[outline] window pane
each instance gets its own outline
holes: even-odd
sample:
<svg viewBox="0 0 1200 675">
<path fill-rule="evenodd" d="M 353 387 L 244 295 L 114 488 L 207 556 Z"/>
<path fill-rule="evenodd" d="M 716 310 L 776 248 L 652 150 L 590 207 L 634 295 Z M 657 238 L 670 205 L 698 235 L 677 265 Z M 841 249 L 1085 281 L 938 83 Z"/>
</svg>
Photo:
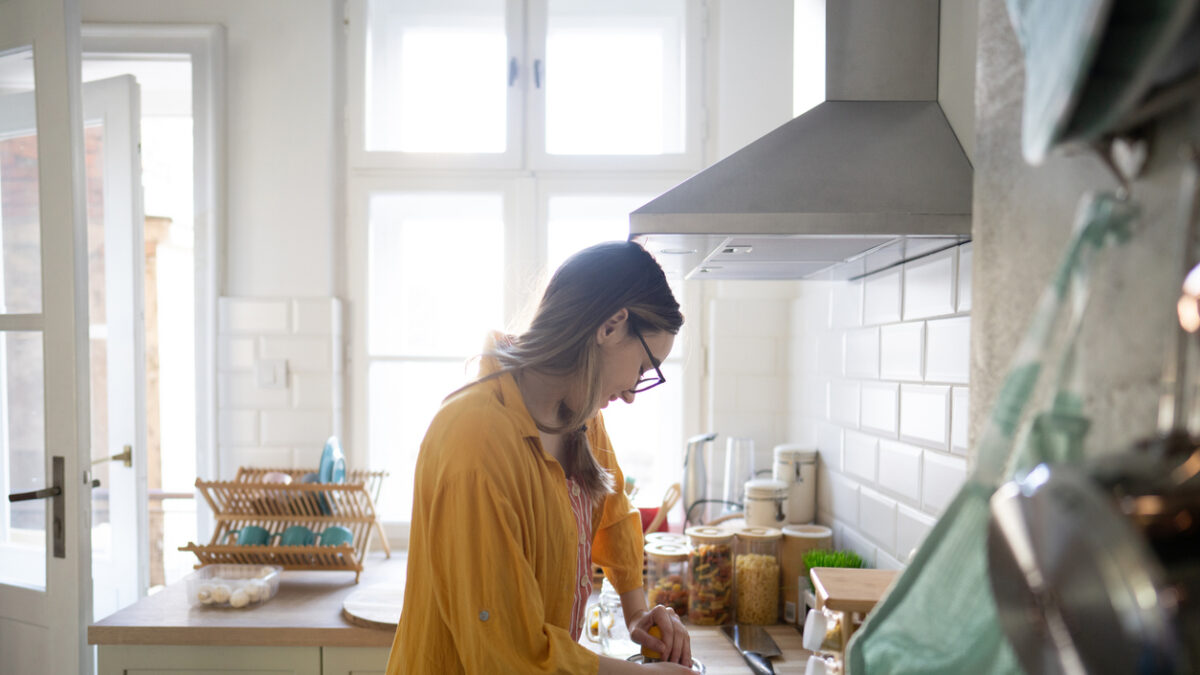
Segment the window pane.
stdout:
<svg viewBox="0 0 1200 675">
<path fill-rule="evenodd" d="M 37 490 L 48 485 L 45 467 L 43 349 L 41 332 L 0 332 L 0 459 L 0 485 L 5 494 Z M 0 502 L 0 576 L 0 582 L 42 589 L 46 582 L 45 546 L 47 513 L 51 500 L 43 499 L 10 503 L 6 499 Z"/>
<path fill-rule="evenodd" d="M 4 81 L 0 95 L 0 278 L 0 313 L 41 313 L 38 153 L 31 50 L 27 49 L 0 56 L 0 72 Z"/>
<path fill-rule="evenodd" d="M 506 150 L 508 53 L 504 0 L 371 0 L 368 5 L 366 52 L 366 107 L 365 142 L 367 151 L 437 152 L 450 153 L 501 153 Z"/>
<path fill-rule="evenodd" d="M 549 0 L 546 43 L 546 149 L 549 154 L 628 155 L 652 155 L 683 152 L 685 141 L 685 0 L 618 0 L 600 3 L 589 0 Z"/>
<path fill-rule="evenodd" d="M 372 355 L 468 356 L 480 352 L 488 331 L 503 328 L 504 198 L 496 193 L 388 193 L 372 195 L 369 205 L 368 244 L 368 352 Z"/>
<path fill-rule="evenodd" d="M 547 218 L 547 268 L 551 273 L 571 254 L 593 244 L 610 240 L 627 240 L 629 232 L 629 214 L 653 198 L 655 194 L 645 193 L 641 194 L 584 194 L 551 196 L 548 201 Z"/>
<path fill-rule="evenodd" d="M 370 365 L 368 379 L 370 467 L 389 471 L 388 485 L 382 491 L 378 507 L 384 520 L 410 521 L 413 490 L 413 473 L 420 444 L 444 397 L 468 381 L 467 363 L 461 359 L 434 362 L 375 362 Z"/>
<path fill-rule="evenodd" d="M 658 504 L 668 486 L 679 481 L 682 473 L 683 445 L 683 365 L 669 360 L 660 367 L 667 381 L 658 387 L 636 395 L 634 403 L 627 405 L 618 400 L 610 404 L 603 412 L 605 424 L 623 473 L 636 479 L 640 494 L 637 501 Z M 676 356 L 681 353 L 681 345 L 676 344 L 671 355 Z"/>
</svg>

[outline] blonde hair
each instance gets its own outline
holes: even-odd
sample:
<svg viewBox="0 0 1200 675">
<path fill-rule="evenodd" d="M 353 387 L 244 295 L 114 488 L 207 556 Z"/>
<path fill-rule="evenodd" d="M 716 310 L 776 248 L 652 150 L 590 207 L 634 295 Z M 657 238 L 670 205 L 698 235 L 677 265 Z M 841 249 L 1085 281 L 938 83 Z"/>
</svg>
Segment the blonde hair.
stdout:
<svg viewBox="0 0 1200 675">
<path fill-rule="evenodd" d="M 603 323 L 622 309 L 627 309 L 629 329 L 643 335 L 665 331 L 676 335 L 683 323 L 683 316 L 660 266 L 648 252 L 636 243 L 616 241 L 597 244 L 578 252 L 566 260 L 553 275 L 527 329 L 510 340 L 498 344 L 488 355 L 497 359 L 501 370 L 481 380 L 503 373 L 530 369 L 553 375 L 578 377 L 585 385 L 585 409 L 571 410 L 563 404 L 559 407 L 563 422 L 558 425 L 537 425 L 542 432 L 564 435 L 563 470 L 595 499 L 612 492 L 612 477 L 595 459 L 587 442 L 584 424 L 594 415 L 602 394 L 596 333 Z"/>
</svg>

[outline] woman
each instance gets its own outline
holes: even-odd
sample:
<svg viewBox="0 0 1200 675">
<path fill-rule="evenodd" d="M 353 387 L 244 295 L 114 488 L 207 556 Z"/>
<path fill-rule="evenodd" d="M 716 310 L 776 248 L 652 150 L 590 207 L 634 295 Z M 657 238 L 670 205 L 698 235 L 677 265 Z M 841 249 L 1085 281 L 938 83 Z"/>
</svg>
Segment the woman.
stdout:
<svg viewBox="0 0 1200 675">
<path fill-rule="evenodd" d="M 662 271 L 651 255 L 635 243 L 611 242 L 587 248 L 568 259 L 552 277 L 526 333 L 510 338 L 498 337 L 483 356 L 480 379 L 447 397 L 427 432 L 417 461 L 404 607 L 390 655 L 387 673 L 601 673 L 690 672 L 690 638 L 670 607 L 647 607 L 642 587 L 642 537 L 639 514 L 625 497 L 623 479 L 598 410 L 619 399 L 632 404 L 636 394 L 663 382 L 659 366 L 669 353 L 683 318 Z M 643 666 L 596 655 L 579 644 L 593 561 L 601 566 L 620 596 L 633 640 L 662 654 L 666 662 Z M 647 632 L 658 625 L 662 639 Z"/>
</svg>

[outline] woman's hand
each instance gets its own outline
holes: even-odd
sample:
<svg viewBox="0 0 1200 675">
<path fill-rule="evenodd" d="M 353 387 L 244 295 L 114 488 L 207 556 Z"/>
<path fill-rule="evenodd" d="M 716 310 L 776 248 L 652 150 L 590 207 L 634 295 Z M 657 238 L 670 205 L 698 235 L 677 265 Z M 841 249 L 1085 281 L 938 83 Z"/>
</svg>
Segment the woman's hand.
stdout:
<svg viewBox="0 0 1200 675">
<path fill-rule="evenodd" d="M 659 652 L 663 661 L 691 667 L 690 637 L 681 621 L 672 608 L 661 605 L 657 605 L 636 615 L 628 623 L 631 639 L 635 642 L 651 650 Z M 650 634 L 649 630 L 651 626 L 658 626 L 661 632 L 661 639 Z"/>
</svg>

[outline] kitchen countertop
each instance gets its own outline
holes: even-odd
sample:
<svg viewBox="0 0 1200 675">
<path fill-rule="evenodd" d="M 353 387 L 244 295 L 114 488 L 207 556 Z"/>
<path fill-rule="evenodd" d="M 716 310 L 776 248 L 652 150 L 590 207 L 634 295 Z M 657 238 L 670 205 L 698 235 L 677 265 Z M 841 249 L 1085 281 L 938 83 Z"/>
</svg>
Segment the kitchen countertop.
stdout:
<svg viewBox="0 0 1200 675">
<path fill-rule="evenodd" d="M 404 556 L 395 554 L 389 561 L 380 553 L 370 555 L 358 585 L 350 572 L 284 571 L 277 595 L 265 604 L 250 610 L 192 608 L 188 601 L 185 581 L 176 583 L 88 627 L 88 644 L 107 645 L 149 645 L 391 647 L 394 631 L 355 626 L 342 615 L 342 603 L 346 596 L 370 583 L 402 583 L 406 567 Z M 749 668 L 729 641 L 716 627 L 688 625 L 694 655 L 706 665 L 708 675 L 743 675 Z M 772 661 L 778 674 L 803 673 L 809 653 L 802 648 L 800 633 L 791 625 L 766 626 L 784 654 Z M 596 652 L 599 647 L 584 638 L 580 643 Z"/>
<path fill-rule="evenodd" d="M 342 602 L 346 596 L 370 583 L 399 583 L 405 578 L 406 562 L 402 554 L 386 559 L 382 553 L 372 553 L 367 557 L 359 584 L 355 583 L 353 572 L 329 571 L 283 571 L 277 595 L 262 605 L 248 610 L 242 609 L 190 607 L 184 582 L 178 582 L 88 627 L 88 644 L 103 645 L 315 646 L 362 647 L 390 647 L 394 632 L 355 626 L 342 616 Z"/>
</svg>

